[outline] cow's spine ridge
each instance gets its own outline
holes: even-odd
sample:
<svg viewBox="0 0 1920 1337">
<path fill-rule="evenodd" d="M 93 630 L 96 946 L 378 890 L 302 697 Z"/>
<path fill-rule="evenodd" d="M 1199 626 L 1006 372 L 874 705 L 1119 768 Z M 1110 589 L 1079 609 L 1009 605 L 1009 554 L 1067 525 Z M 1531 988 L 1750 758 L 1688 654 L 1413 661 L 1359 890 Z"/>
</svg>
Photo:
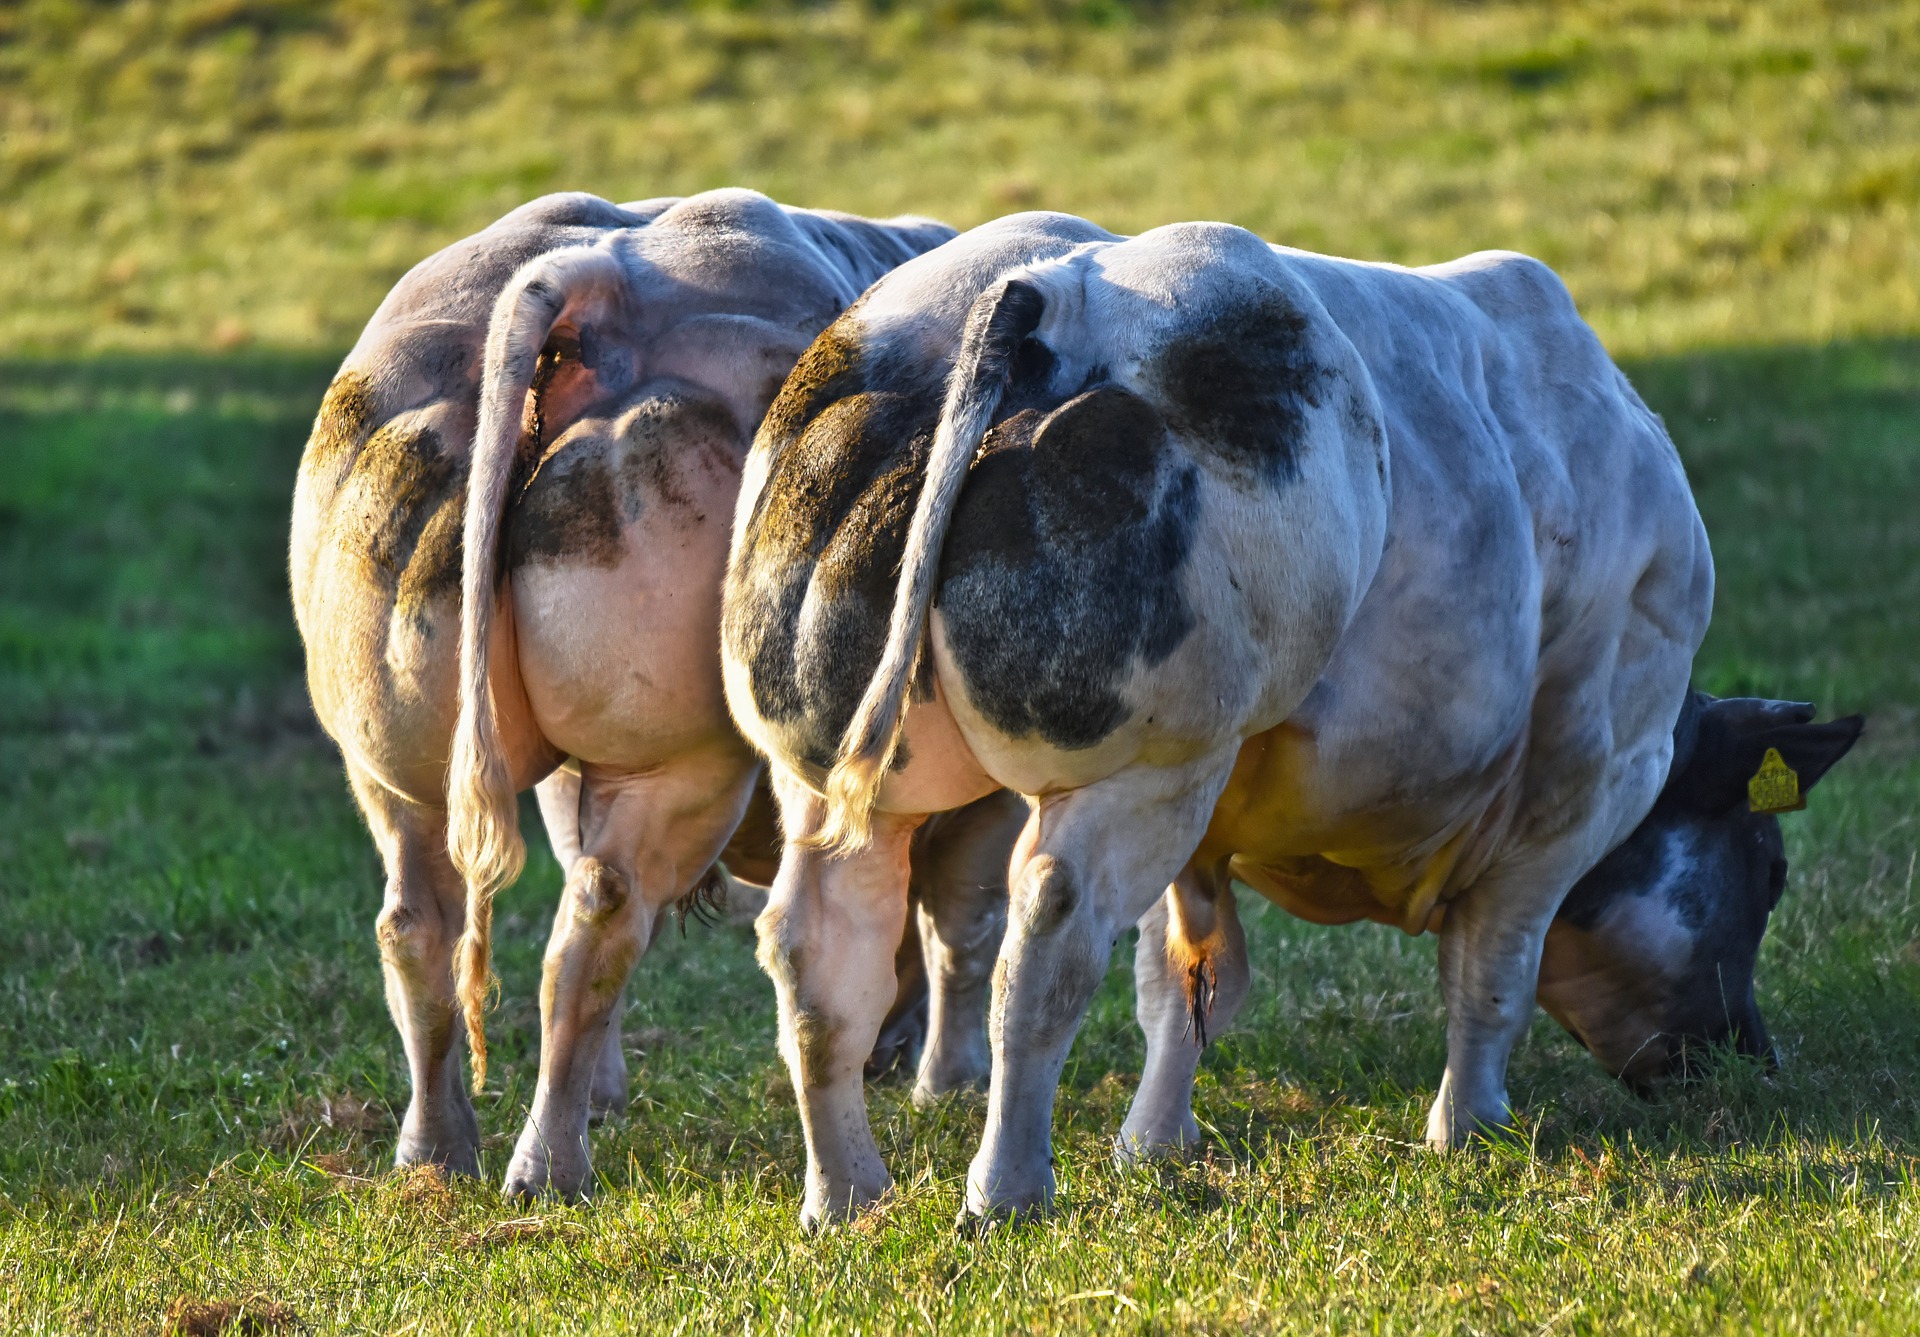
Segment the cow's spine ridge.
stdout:
<svg viewBox="0 0 1920 1337">
<path fill-rule="evenodd" d="M 912 516 L 882 656 L 842 739 L 839 756 L 825 783 L 826 814 L 823 825 L 806 843 L 821 849 L 854 851 L 870 841 L 872 811 L 904 727 L 908 694 L 923 648 L 941 549 L 968 470 L 999 406 L 1018 347 L 1039 326 L 1046 300 L 1036 283 L 1016 277 L 1003 279 L 981 294 L 969 311 L 926 470 L 926 477 Z"/>
<path fill-rule="evenodd" d="M 498 297 L 489 324 L 463 534 L 459 708 L 447 781 L 449 853 L 467 888 L 465 925 L 455 958 L 455 985 L 467 1027 L 474 1091 L 482 1089 L 488 1066 L 483 1014 L 494 982 L 490 962 L 492 900 L 495 894 L 517 878 L 526 860 L 510 763 L 503 747 L 490 682 L 490 644 L 498 591 L 502 526 L 521 435 L 525 405 L 546 340 L 569 309 L 593 293 L 621 289 L 624 277 L 617 260 L 603 248 L 583 246 L 535 258 L 519 269 Z"/>
</svg>

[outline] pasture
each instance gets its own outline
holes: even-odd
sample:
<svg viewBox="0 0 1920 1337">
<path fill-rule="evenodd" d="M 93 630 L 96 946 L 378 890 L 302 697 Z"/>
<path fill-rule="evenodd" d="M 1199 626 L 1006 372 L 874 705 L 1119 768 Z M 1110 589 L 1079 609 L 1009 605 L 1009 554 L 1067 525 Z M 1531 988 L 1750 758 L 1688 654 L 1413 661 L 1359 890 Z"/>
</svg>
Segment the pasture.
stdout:
<svg viewBox="0 0 1920 1337">
<path fill-rule="evenodd" d="M 1920 295 L 1920 58 L 1908 9 L 1583 4 L 1556 26 L 1523 7 L 1223 7 L 1193 14 L 1037 2 L 1030 6 L 412 11 L 405 20 L 299 3 L 11 10 L 0 29 L 0 887 L 0 1326 L 10 1331 L 857 1331 L 1902 1332 L 1920 1326 L 1920 655 Z M 632 1105 L 595 1135 L 599 1195 L 586 1207 L 506 1205 L 494 1190 L 535 1079 L 539 958 L 561 877 L 535 837 L 528 875 L 499 901 L 485 1182 L 388 1170 L 407 1069 L 384 1009 L 373 931 L 381 874 L 328 742 L 311 721 L 285 587 L 286 516 L 298 452 L 330 370 L 387 285 L 413 260 L 540 190 L 578 186 L 621 197 L 745 182 L 799 203 L 938 213 L 961 225 L 1030 203 L 1074 208 L 1118 227 L 1217 215 L 1305 245 L 1417 262 L 1497 243 L 1554 260 L 1680 445 L 1716 547 L 1721 585 L 1699 684 L 1867 711 L 1868 735 L 1787 826 L 1792 881 L 1761 957 L 1759 995 L 1786 1062 L 1773 1077 L 1729 1060 L 1710 1079 L 1645 1102 L 1626 1094 L 1542 1016 L 1513 1062 L 1526 1146 L 1438 1159 L 1415 1147 L 1444 1053 L 1432 942 L 1376 927 L 1315 929 L 1246 896 L 1255 986 L 1239 1025 L 1204 1060 L 1197 1106 L 1211 1145 L 1193 1165 L 1120 1173 L 1106 1155 L 1141 1062 L 1124 944 L 1070 1061 L 1057 1121 L 1062 1203 L 1049 1223 L 965 1238 L 951 1228 L 985 1102 L 915 1112 L 897 1085 L 872 1094 L 898 1193 L 856 1226 L 799 1238 L 800 1131 L 748 929 L 694 924 L 666 933 L 629 990 Z"/>
</svg>

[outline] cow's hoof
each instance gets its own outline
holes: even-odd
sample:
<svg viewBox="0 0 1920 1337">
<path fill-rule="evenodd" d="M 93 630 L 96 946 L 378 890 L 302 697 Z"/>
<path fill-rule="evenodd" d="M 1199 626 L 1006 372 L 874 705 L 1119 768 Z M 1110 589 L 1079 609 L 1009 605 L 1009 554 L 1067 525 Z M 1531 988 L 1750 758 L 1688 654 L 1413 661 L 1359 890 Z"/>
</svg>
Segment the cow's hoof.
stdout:
<svg viewBox="0 0 1920 1337">
<path fill-rule="evenodd" d="M 1184 1123 L 1169 1129 L 1123 1127 L 1114 1144 L 1113 1154 L 1115 1165 L 1122 1169 L 1189 1158 L 1201 1142 L 1202 1136 L 1197 1121 L 1189 1116 Z"/>
<path fill-rule="evenodd" d="M 969 1201 L 956 1218 L 955 1226 L 956 1234 L 966 1237 L 982 1237 L 1003 1230 L 1036 1223 L 1051 1212 L 1051 1200 L 1030 1202 L 1023 1205 L 1005 1204 L 988 1207 L 976 1207 L 970 1192 Z"/>
<path fill-rule="evenodd" d="M 912 1094 L 913 1105 L 921 1109 L 930 1108 L 951 1095 L 962 1092 L 984 1092 L 989 1089 L 991 1072 L 990 1055 L 983 1051 L 971 1054 L 963 1052 L 956 1054 L 949 1048 L 938 1048 L 924 1060 Z"/>
<path fill-rule="evenodd" d="M 882 1035 L 863 1067 L 863 1078 L 866 1082 L 879 1084 L 901 1079 L 913 1073 L 920 1056 L 920 1038 L 916 1035 L 908 1034 L 896 1036 Z"/>
<path fill-rule="evenodd" d="M 564 1183 L 550 1175 L 543 1176 L 536 1170 L 529 1170 L 509 1172 L 503 1185 L 502 1196 L 511 1202 L 528 1203 L 540 1200 L 553 1200 L 568 1203 L 584 1202 L 590 1195 L 590 1179 L 583 1176 L 575 1183 Z"/>
<path fill-rule="evenodd" d="M 954 1096 L 983 1094 L 989 1090 L 989 1071 L 984 1069 L 977 1072 L 964 1069 L 936 1075 L 923 1075 L 916 1083 L 911 1096 L 912 1103 L 917 1109 L 926 1110 L 934 1108 Z"/>
<path fill-rule="evenodd" d="M 625 1112 L 628 1104 L 628 1084 L 623 1070 L 618 1085 L 609 1081 L 604 1087 L 600 1084 L 597 1074 L 595 1084 L 589 1095 L 588 1122 L 596 1125 Z"/>
<path fill-rule="evenodd" d="M 539 1141 L 530 1127 L 523 1135 L 508 1169 L 503 1185 L 503 1195 L 510 1200 L 521 1201 L 551 1198 L 566 1202 L 578 1202 L 589 1196 L 591 1189 L 590 1162 L 583 1151 L 566 1157 Z"/>
<path fill-rule="evenodd" d="M 1429 1117 L 1425 1140 L 1429 1149 L 1438 1152 L 1457 1151 L 1496 1144 L 1511 1144 L 1521 1137 L 1510 1109 L 1505 1107 L 1480 1117 L 1455 1108 L 1450 1114 L 1436 1105 Z"/>
<path fill-rule="evenodd" d="M 457 1111 L 450 1117 L 437 1120 L 419 1119 L 411 1109 L 403 1123 L 396 1148 L 395 1165 L 401 1168 L 422 1164 L 439 1165 L 450 1173 L 475 1177 L 479 1175 L 477 1121 L 469 1108 L 462 1119 Z"/>
<path fill-rule="evenodd" d="M 450 1148 L 438 1143 L 417 1144 L 409 1145 L 404 1139 L 396 1149 L 395 1166 L 401 1168 L 417 1165 L 437 1165 L 449 1173 L 477 1178 L 479 1174 L 477 1149 L 470 1147 Z"/>
<path fill-rule="evenodd" d="M 801 1210 L 800 1224 L 803 1234 L 814 1235 L 832 1226 L 852 1220 L 874 1207 L 892 1188 L 890 1176 L 878 1180 L 860 1183 L 834 1190 L 824 1185 L 810 1185 Z"/>
<path fill-rule="evenodd" d="M 996 1191 L 990 1194 L 971 1173 L 968 1178 L 963 1218 L 970 1217 L 992 1226 L 1035 1220 L 1050 1212 L 1054 1193 L 1053 1176 L 1050 1167 L 1043 1176 L 1036 1176 L 1026 1183 L 1020 1183 L 1008 1176 L 998 1177 Z"/>
</svg>

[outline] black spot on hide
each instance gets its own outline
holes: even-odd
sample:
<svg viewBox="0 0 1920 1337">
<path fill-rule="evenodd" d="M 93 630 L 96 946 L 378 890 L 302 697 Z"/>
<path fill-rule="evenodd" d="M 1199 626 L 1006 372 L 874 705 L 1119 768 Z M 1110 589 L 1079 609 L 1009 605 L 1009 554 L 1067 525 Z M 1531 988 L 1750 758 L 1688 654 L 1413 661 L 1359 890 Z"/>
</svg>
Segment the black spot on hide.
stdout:
<svg viewBox="0 0 1920 1337">
<path fill-rule="evenodd" d="M 1081 749 L 1098 743 L 1127 719 L 1119 688 L 1136 659 L 1149 666 L 1163 661 L 1190 631 L 1194 618 L 1179 589 L 1178 574 L 1191 545 L 1198 508 L 1198 471 L 1168 450 L 1165 425 L 1150 404 L 1123 389 L 1107 384 L 1083 393 L 1046 416 L 1031 408 L 1019 411 L 990 431 L 957 508 L 944 548 L 937 604 L 971 699 L 995 727 L 1013 736 L 1037 735 L 1056 746 Z"/>
<path fill-rule="evenodd" d="M 1234 298 L 1228 307 L 1196 330 L 1172 341 L 1159 360 L 1155 375 L 1169 405 L 1168 425 L 1179 435 L 1214 455 L 1235 470 L 1276 488 L 1296 477 L 1308 409 L 1322 406 L 1324 391 L 1337 374 L 1314 359 L 1308 318 L 1275 289 L 1265 286 Z"/>
<path fill-rule="evenodd" d="M 973 698 L 1000 729 L 1070 747 L 1091 747 L 1126 718 L 1117 690 L 1136 657 L 1150 665 L 1165 659 L 1193 625 L 1176 581 L 1191 540 L 1198 499 L 1198 471 L 1168 453 L 1165 423 L 1143 399 L 1107 384 L 1062 403 L 1051 387 L 1057 357 L 1030 333 L 1043 304 L 1028 284 L 1009 283 L 983 330 L 982 378 L 1003 385 L 995 423 L 973 465 L 945 540 L 936 597 Z M 728 581 L 723 633 L 730 653 L 747 667 L 757 708 L 813 766 L 829 768 L 883 648 L 905 543 L 946 392 L 943 367 L 895 359 L 861 345 L 857 305 L 816 341 L 788 379 L 762 426 L 757 446 L 769 454 L 767 478 Z"/>
</svg>

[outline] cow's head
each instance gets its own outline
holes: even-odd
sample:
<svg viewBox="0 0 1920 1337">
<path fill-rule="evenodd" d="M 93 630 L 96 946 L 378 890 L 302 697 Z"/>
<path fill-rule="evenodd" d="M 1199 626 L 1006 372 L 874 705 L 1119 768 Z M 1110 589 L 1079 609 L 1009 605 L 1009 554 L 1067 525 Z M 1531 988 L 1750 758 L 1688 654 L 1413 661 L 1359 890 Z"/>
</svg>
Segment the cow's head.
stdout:
<svg viewBox="0 0 1920 1337">
<path fill-rule="evenodd" d="M 1859 715 L 1815 725 L 1813 705 L 1751 698 L 1716 699 L 1694 691 L 1679 717 L 1670 779 L 1649 814 L 1629 838 L 1576 883 L 1549 931 L 1542 962 L 1538 999 L 1607 1069 L 1642 1091 L 1662 1077 L 1688 1073 L 1711 1046 L 1723 1043 L 1772 1064 L 1773 1047 L 1754 998 L 1753 976 L 1758 947 L 1786 884 L 1787 863 L 1778 819 L 1771 810 L 1755 811 L 1750 783 L 1766 764 L 1776 790 L 1757 795 L 1762 808 L 1782 794 L 1778 762 L 1792 771 L 1801 797 L 1853 746 L 1864 725 Z"/>
</svg>

